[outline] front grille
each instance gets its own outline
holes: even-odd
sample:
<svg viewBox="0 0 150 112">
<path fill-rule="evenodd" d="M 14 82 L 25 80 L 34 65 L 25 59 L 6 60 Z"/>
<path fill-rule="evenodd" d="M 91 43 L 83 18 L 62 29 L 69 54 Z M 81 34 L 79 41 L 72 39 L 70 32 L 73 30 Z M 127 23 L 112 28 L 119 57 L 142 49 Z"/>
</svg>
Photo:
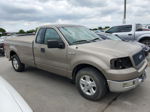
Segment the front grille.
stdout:
<svg viewBox="0 0 150 112">
<path fill-rule="evenodd" d="M 141 50 L 141 51 L 137 53 L 134 55 L 133 54 L 133 59 L 136 66 L 140 64 L 145 58 L 145 54 L 143 50 Z"/>
</svg>

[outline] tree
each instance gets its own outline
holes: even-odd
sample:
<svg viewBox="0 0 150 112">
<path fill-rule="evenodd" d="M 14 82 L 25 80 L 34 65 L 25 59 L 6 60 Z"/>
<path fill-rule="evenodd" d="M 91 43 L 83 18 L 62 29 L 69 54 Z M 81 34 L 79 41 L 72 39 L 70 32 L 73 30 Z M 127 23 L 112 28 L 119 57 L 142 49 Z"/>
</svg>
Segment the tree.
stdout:
<svg viewBox="0 0 150 112">
<path fill-rule="evenodd" d="M 99 31 L 100 30 L 104 29 L 102 27 L 98 27 Z"/>
<path fill-rule="evenodd" d="M 33 29 L 32 30 L 28 30 L 27 33 L 33 33 L 37 31 Z"/>
<path fill-rule="evenodd" d="M 92 30 L 97 30 L 97 28 L 93 28 Z"/>
<path fill-rule="evenodd" d="M 0 32 L 5 33 L 7 31 L 5 29 L 1 28 L 0 27 Z"/>
<path fill-rule="evenodd" d="M 105 26 L 105 29 L 109 29 L 111 27 L 109 26 Z"/>
<path fill-rule="evenodd" d="M 6 35 L 6 30 L 2 28 L 0 28 L 0 36 L 5 35 Z"/>
<path fill-rule="evenodd" d="M 21 33 L 22 34 L 26 32 L 22 29 L 21 30 L 20 29 L 18 33 Z"/>
</svg>

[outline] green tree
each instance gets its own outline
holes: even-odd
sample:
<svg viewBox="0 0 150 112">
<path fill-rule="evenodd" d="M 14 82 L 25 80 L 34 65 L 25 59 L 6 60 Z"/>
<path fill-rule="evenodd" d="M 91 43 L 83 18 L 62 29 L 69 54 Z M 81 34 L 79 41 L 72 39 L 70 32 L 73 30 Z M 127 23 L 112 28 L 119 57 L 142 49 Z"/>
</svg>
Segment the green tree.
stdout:
<svg viewBox="0 0 150 112">
<path fill-rule="evenodd" d="M 102 27 L 98 27 L 99 31 L 100 30 L 104 29 Z"/>
<path fill-rule="evenodd" d="M 20 29 L 18 33 L 22 34 L 26 32 L 22 29 L 21 30 Z"/>
<path fill-rule="evenodd" d="M 5 33 L 7 31 L 5 29 L 1 28 L 0 27 L 0 32 Z"/>
<path fill-rule="evenodd" d="M 33 29 L 32 30 L 28 30 L 27 33 L 33 33 L 37 31 Z"/>
<path fill-rule="evenodd" d="M 97 30 L 97 28 L 93 28 L 92 30 Z"/>
<path fill-rule="evenodd" d="M 104 30 L 105 29 L 109 29 L 111 27 L 109 26 L 105 26 Z"/>
<path fill-rule="evenodd" d="M 0 28 L 0 36 L 6 35 L 6 30 L 2 28 Z"/>
</svg>

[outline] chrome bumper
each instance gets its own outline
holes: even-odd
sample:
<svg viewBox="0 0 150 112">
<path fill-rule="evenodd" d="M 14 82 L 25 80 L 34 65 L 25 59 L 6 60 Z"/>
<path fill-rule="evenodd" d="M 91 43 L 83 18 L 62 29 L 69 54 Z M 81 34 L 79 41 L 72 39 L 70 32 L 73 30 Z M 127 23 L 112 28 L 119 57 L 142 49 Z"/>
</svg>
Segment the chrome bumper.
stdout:
<svg viewBox="0 0 150 112">
<path fill-rule="evenodd" d="M 119 81 L 121 82 L 117 81 L 107 80 L 109 88 L 110 91 L 113 92 L 123 92 L 133 89 L 143 82 L 146 78 L 146 72 L 145 72 L 139 77 L 131 80 L 125 81 Z"/>
</svg>

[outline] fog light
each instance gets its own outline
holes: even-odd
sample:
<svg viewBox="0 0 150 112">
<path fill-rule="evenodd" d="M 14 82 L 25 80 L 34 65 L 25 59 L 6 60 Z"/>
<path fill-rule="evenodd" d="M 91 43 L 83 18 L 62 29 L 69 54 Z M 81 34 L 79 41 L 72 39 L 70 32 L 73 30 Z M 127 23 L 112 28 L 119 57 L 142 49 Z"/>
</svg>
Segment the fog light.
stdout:
<svg viewBox="0 0 150 112">
<path fill-rule="evenodd" d="M 123 83 L 123 87 L 129 87 L 134 85 L 135 83 L 135 81 L 131 81 L 133 82 L 129 82 Z"/>
</svg>

